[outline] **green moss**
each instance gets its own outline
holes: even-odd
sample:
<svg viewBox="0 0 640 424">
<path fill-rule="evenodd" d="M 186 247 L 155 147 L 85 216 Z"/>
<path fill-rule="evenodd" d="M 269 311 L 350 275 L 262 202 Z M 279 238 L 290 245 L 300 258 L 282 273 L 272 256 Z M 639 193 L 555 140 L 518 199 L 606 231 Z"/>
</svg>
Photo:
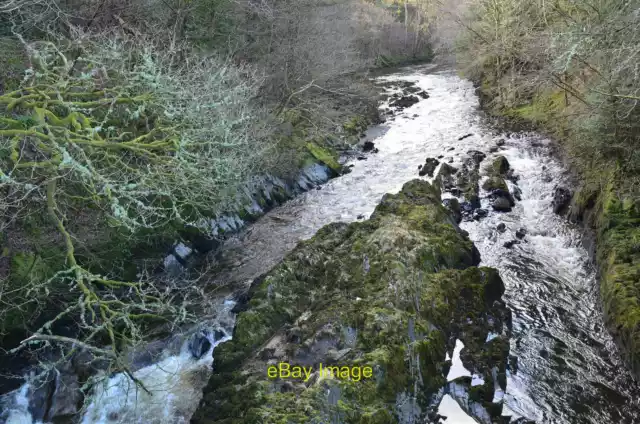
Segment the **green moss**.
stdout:
<svg viewBox="0 0 640 424">
<path fill-rule="evenodd" d="M 309 151 L 317 160 L 326 165 L 332 170 L 337 173 L 341 172 L 342 166 L 337 162 L 338 157 L 336 153 L 313 142 L 308 142 L 306 145 Z"/>
<path fill-rule="evenodd" d="M 489 167 L 488 174 L 500 176 L 500 175 L 504 175 L 510 170 L 510 165 L 508 161 L 504 156 L 500 155 L 501 156 L 496 157 Z"/>
<path fill-rule="evenodd" d="M 498 189 L 507 192 L 509 191 L 508 186 L 503 178 L 499 176 L 491 176 L 483 183 L 482 188 L 487 191 L 492 191 Z"/>
<path fill-rule="evenodd" d="M 555 128 L 561 121 L 557 119 L 562 113 L 565 107 L 565 91 L 558 89 L 554 90 L 538 93 L 529 103 L 516 107 L 504 108 L 500 113 L 508 117 L 526 121 L 538 125 L 551 125 Z"/>
<path fill-rule="evenodd" d="M 352 135 L 358 135 L 367 129 L 369 122 L 364 116 L 357 115 L 353 117 L 349 120 L 343 124 L 343 128 L 347 134 Z"/>
<path fill-rule="evenodd" d="M 398 421 L 393 412 L 398 395 L 413 392 L 417 384 L 420 388 L 419 402 L 425 409 L 436 392 L 445 384 L 448 364 L 445 360 L 448 340 L 462 328 L 476 351 L 473 358 L 500 358 L 482 346 L 488 332 L 489 316 L 495 317 L 493 325 L 500 326 L 507 309 L 494 307 L 503 287 L 497 273 L 474 267 L 473 244 L 456 229 L 451 217 L 440 203 L 440 192 L 424 181 L 415 180 L 406 184 L 400 193 L 385 196 L 368 221 L 349 224 L 337 223 L 322 228 L 313 238 L 302 243 L 256 285 L 248 310 L 239 314 L 233 339 L 217 348 L 215 373 L 205 394 L 206 407 L 200 408 L 193 420 L 197 423 L 277 423 L 300 422 L 391 423 Z M 267 359 L 263 359 L 260 351 L 267 344 L 278 340 L 285 355 L 278 360 L 293 363 L 330 364 L 334 361 L 328 351 L 345 351 L 338 362 L 342 366 L 371 366 L 375 377 L 358 381 L 321 379 L 307 386 L 293 380 L 287 391 L 281 390 L 285 381 L 266 380 Z M 348 328 L 357 336 L 348 347 L 341 332 Z M 326 394 L 330 387 L 337 389 L 339 400 L 330 403 Z M 489 359 L 474 366 L 488 374 Z M 289 337 L 288 329 L 295 327 L 295 338 Z"/>
<path fill-rule="evenodd" d="M 623 349 L 629 362 L 636 373 L 640 375 L 640 209 L 637 199 L 619 197 L 614 188 L 617 184 L 612 179 L 601 195 L 601 212 L 599 216 L 598 241 L 598 260 L 601 270 L 601 290 L 606 318 Z"/>
</svg>

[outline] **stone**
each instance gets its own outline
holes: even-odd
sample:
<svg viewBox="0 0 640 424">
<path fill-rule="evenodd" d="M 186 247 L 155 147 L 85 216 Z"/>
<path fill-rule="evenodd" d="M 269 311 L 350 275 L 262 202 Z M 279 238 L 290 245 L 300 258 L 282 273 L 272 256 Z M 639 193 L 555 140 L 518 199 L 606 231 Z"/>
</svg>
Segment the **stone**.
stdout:
<svg viewBox="0 0 640 424">
<path fill-rule="evenodd" d="M 399 98 L 390 103 L 390 106 L 395 107 L 399 109 L 403 109 L 411 106 L 419 102 L 420 100 L 417 96 L 413 95 L 408 95 Z"/>
<path fill-rule="evenodd" d="M 455 198 L 447 198 L 442 200 L 442 202 L 445 207 L 449 210 L 457 223 L 460 223 L 462 219 L 462 215 L 459 201 Z"/>
<path fill-rule="evenodd" d="M 195 359 L 199 359 L 202 357 L 211 349 L 212 345 L 209 339 L 206 334 L 202 333 L 198 333 L 194 335 L 189 343 L 189 350 Z"/>
<path fill-rule="evenodd" d="M 423 91 L 418 91 L 420 92 L 415 93 L 419 96 L 424 99 L 428 99 L 429 98 L 429 94 L 427 92 Z"/>
<path fill-rule="evenodd" d="M 554 190 L 552 205 L 553 212 L 557 214 L 563 214 L 566 210 L 572 198 L 572 194 L 570 190 L 564 187 L 560 186 Z"/>
<path fill-rule="evenodd" d="M 466 138 L 473 136 L 473 134 L 471 133 L 467 133 L 469 134 L 466 134 L 462 136 L 458 137 L 458 141 L 460 141 Z"/>
<path fill-rule="evenodd" d="M 424 176 L 429 175 L 427 176 L 432 177 L 435 170 L 440 162 L 437 159 L 433 158 L 427 158 L 424 166 L 420 169 L 419 174 L 419 176 Z"/>
<path fill-rule="evenodd" d="M 505 144 L 505 140 L 503 139 L 499 139 L 496 141 L 496 145 L 499 146 L 503 146 Z"/>
<path fill-rule="evenodd" d="M 476 164 L 480 164 L 486 157 L 486 154 L 482 152 L 475 150 L 471 150 L 467 152 L 467 153 Z"/>
<path fill-rule="evenodd" d="M 55 387 L 51 400 L 50 406 L 47 415 L 47 421 L 52 421 L 56 418 L 72 416 L 79 412 L 79 406 L 82 400 L 82 396 L 79 383 L 78 378 L 74 373 L 63 371 L 56 376 Z"/>
<path fill-rule="evenodd" d="M 502 212 L 506 212 L 511 211 L 512 207 L 511 204 L 507 198 L 501 196 L 494 199 L 491 204 L 492 208 L 497 211 Z"/>
<path fill-rule="evenodd" d="M 508 185 L 502 177 L 498 176 L 492 176 L 483 182 L 482 186 L 483 190 L 487 191 L 492 192 L 496 190 L 500 190 L 507 193 L 509 192 Z"/>
<path fill-rule="evenodd" d="M 509 171 L 510 167 L 510 165 L 508 161 L 505 157 L 501 155 L 496 158 L 492 163 L 493 172 L 494 172 L 500 175 L 504 175 Z"/>
<path fill-rule="evenodd" d="M 519 228 L 516 232 L 516 236 L 518 239 L 522 239 L 526 236 L 527 232 L 525 228 Z"/>
<path fill-rule="evenodd" d="M 366 152 L 372 151 L 374 149 L 375 145 L 373 142 L 369 141 L 365 141 L 362 148 L 363 151 Z"/>
<path fill-rule="evenodd" d="M 519 201 L 523 200 L 522 199 L 522 190 L 517 186 L 516 185 L 513 189 L 513 197 Z"/>
<path fill-rule="evenodd" d="M 506 231 L 506 224 L 502 223 L 499 223 L 496 228 L 498 232 L 502 233 Z"/>
<path fill-rule="evenodd" d="M 487 216 L 488 215 L 488 211 L 486 209 L 478 208 L 479 209 L 475 209 L 473 213 L 473 218 L 474 220 L 478 220 Z"/>
<path fill-rule="evenodd" d="M 506 248 L 512 248 L 514 245 L 519 244 L 520 244 L 520 241 L 518 240 L 511 240 L 509 241 L 504 243 L 503 246 Z"/>
</svg>

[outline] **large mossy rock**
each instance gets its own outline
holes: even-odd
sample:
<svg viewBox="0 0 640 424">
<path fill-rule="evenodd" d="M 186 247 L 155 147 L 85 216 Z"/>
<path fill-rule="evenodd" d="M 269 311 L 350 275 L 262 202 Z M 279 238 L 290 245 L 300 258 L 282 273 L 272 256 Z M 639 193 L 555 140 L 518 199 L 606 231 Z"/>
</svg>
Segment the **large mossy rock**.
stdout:
<svg viewBox="0 0 640 424">
<path fill-rule="evenodd" d="M 338 223 L 325 226 L 310 240 L 303 242 L 278 265 L 255 283 L 246 310 L 239 314 L 232 340 L 219 346 L 214 353 L 214 373 L 205 392 L 203 401 L 192 423 L 397 423 L 409 404 L 413 414 L 423 417 L 437 406 L 437 399 L 443 395 L 450 363 L 446 356 L 451 354 L 457 338 L 464 343 L 463 365 L 471 372 L 482 375 L 485 382 L 482 386 L 487 393 L 506 384 L 506 360 L 509 349 L 510 314 L 500 299 L 505 288 L 495 269 L 476 267 L 480 260 L 478 252 L 441 203 L 440 192 L 425 181 L 414 180 L 405 184 L 400 194 L 385 196 L 369 220 L 350 224 Z M 274 379 L 267 376 L 268 367 L 281 362 L 318 369 L 319 365 L 372 367 L 372 377 L 358 379 L 324 378 L 316 373 L 309 379 Z M 501 408 L 488 397 L 474 400 L 489 412 L 499 414 Z"/>
</svg>

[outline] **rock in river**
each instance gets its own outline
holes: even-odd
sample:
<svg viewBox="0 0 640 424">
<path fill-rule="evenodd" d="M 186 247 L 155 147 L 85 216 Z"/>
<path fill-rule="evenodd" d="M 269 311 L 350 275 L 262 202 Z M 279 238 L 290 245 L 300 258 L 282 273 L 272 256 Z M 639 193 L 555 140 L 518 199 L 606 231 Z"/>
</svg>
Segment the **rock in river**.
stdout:
<svg viewBox="0 0 640 424">
<path fill-rule="evenodd" d="M 417 96 L 413 95 L 407 95 L 409 96 L 405 96 L 401 97 L 394 101 L 390 103 L 390 106 L 402 109 L 409 107 L 419 102 L 420 100 Z"/>
<path fill-rule="evenodd" d="M 507 198 L 500 196 L 501 197 L 497 197 L 492 201 L 491 205 L 494 210 L 502 212 L 506 212 L 511 211 L 512 207 L 510 202 Z"/>
<path fill-rule="evenodd" d="M 373 142 L 369 141 L 365 141 L 363 144 L 362 150 L 365 152 L 368 152 L 374 150 L 375 145 Z"/>
<path fill-rule="evenodd" d="M 471 388 L 471 378 L 461 377 L 452 381 L 470 393 L 491 393 L 505 389 L 509 348 L 510 314 L 501 298 L 505 288 L 496 269 L 477 266 L 480 259 L 476 249 L 441 203 L 440 191 L 423 180 L 413 180 L 405 184 L 400 193 L 385 195 L 369 220 L 351 223 L 333 223 L 322 228 L 313 238 L 302 242 L 254 286 L 248 309 L 239 314 L 232 340 L 219 346 L 215 352 L 214 373 L 205 391 L 203 403 L 192 419 L 192 423 L 299 423 L 304 422 L 399 423 L 403 414 L 396 403 L 407 396 L 416 396 L 415 422 L 424 422 L 434 411 L 434 401 L 446 386 L 450 363 L 445 357 L 452 354 L 457 338 L 464 344 L 465 366 L 484 382 Z M 469 411 L 488 411 L 494 420 L 500 419 L 502 404 L 492 402 L 492 397 L 481 396 L 469 401 Z M 283 354 L 277 359 L 266 359 L 272 355 L 259 355 L 263 349 L 275 349 Z M 296 328 L 296 339 L 287 338 L 288 329 Z M 498 336 L 486 341 L 490 333 Z"/>
<path fill-rule="evenodd" d="M 566 209 L 570 202 L 572 196 L 571 191 L 564 187 L 557 187 L 554 191 L 552 205 L 554 213 L 558 214 L 562 214 Z"/>
<path fill-rule="evenodd" d="M 432 177 L 435 170 L 440 162 L 437 159 L 433 158 L 427 158 L 425 163 L 422 167 L 419 172 L 419 176 L 423 176 L 428 175 L 426 176 Z"/>
</svg>

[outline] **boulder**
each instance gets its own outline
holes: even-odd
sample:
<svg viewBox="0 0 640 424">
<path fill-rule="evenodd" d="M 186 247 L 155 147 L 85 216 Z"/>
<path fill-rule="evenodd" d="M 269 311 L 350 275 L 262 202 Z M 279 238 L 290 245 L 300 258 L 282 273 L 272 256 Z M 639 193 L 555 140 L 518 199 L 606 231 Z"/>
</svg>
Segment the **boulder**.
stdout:
<svg viewBox="0 0 640 424">
<path fill-rule="evenodd" d="M 449 210 L 457 223 L 461 223 L 462 217 L 461 208 L 458 199 L 454 198 L 445 198 L 442 202 L 445 207 Z"/>
<path fill-rule="evenodd" d="M 553 212 L 557 214 L 563 214 L 566 210 L 568 206 L 571 201 L 572 195 L 571 191 L 565 187 L 559 186 L 554 191 L 552 203 Z"/>
<path fill-rule="evenodd" d="M 312 238 L 301 243 L 267 274 L 255 288 L 248 310 L 239 313 L 233 339 L 216 347 L 214 369 L 199 409 L 191 420 L 193 424 L 243 422 L 287 422 L 323 422 L 334 413 L 338 401 L 341 411 L 348 411 L 350 422 L 395 422 L 397 400 L 417 389 L 424 399 L 430 399 L 446 388 L 450 362 L 445 359 L 453 348 L 451 342 L 457 338 L 464 343 L 465 365 L 485 381 L 473 389 L 494 393 L 494 376 L 497 371 L 499 387 L 506 391 L 506 384 L 501 377 L 507 373 L 510 332 L 510 312 L 502 300 L 504 286 L 496 270 L 477 266 L 480 259 L 477 251 L 441 202 L 439 190 L 422 180 L 414 180 L 405 184 L 399 193 L 385 195 L 369 220 L 351 223 L 333 223 L 324 227 Z M 278 375 L 278 362 L 307 368 L 306 373 Z M 500 419 L 500 408 L 491 408 L 491 400 L 478 400 L 479 406 L 491 412 L 491 422 Z M 284 354 L 277 362 L 260 353 L 263 349 L 276 347 Z M 416 422 L 426 422 L 428 410 L 417 410 Z M 296 340 L 287 339 L 287 329 L 297 328 Z M 486 343 L 489 333 L 499 335 Z M 468 407 L 468 413 L 473 415 L 477 408 Z M 319 369 L 320 362 L 324 367 L 322 376 Z M 417 363 L 406 358 L 417 358 Z"/>
<path fill-rule="evenodd" d="M 519 228 L 516 232 L 516 236 L 518 239 L 522 239 L 526 236 L 527 232 L 525 228 Z"/>
<path fill-rule="evenodd" d="M 62 372 L 56 376 L 55 385 L 55 389 L 52 395 L 49 409 L 47 415 L 47 420 L 52 422 L 55 418 L 68 417 L 73 416 L 79 412 L 79 407 L 82 401 L 82 394 L 77 376 L 70 372 Z"/>
<path fill-rule="evenodd" d="M 362 149 L 364 152 L 368 152 L 373 150 L 375 146 L 375 145 L 373 142 L 369 141 L 365 141 L 363 144 Z"/>
<path fill-rule="evenodd" d="M 470 163 L 465 163 L 456 175 L 456 185 L 462 193 L 466 201 L 473 205 L 475 208 L 480 207 L 479 190 L 480 190 L 479 186 L 480 174 L 479 176 L 478 165 L 472 161 Z"/>
<path fill-rule="evenodd" d="M 473 218 L 474 220 L 478 220 L 487 216 L 488 215 L 488 211 L 486 209 L 478 208 L 474 210 L 473 214 Z"/>
<path fill-rule="evenodd" d="M 194 358 L 199 359 L 207 353 L 211 349 L 212 345 L 209 339 L 205 333 L 199 333 L 194 335 L 190 341 L 188 346 L 190 351 Z"/>
<path fill-rule="evenodd" d="M 507 198 L 500 196 L 501 197 L 497 197 L 492 201 L 491 205 L 494 210 L 501 212 L 507 212 L 511 211 L 512 207 L 510 202 Z"/>
<path fill-rule="evenodd" d="M 390 106 L 395 107 L 399 109 L 402 109 L 407 108 L 419 102 L 420 100 L 417 96 L 413 95 L 406 95 L 408 96 L 403 96 L 397 99 L 390 103 Z"/>
<path fill-rule="evenodd" d="M 506 248 L 512 248 L 514 245 L 519 244 L 520 244 L 520 241 L 518 240 L 511 240 L 509 241 L 504 243 L 503 246 Z"/>
<path fill-rule="evenodd" d="M 434 181 L 435 184 L 438 185 L 441 190 L 446 192 L 450 192 L 454 189 L 455 185 L 454 176 L 458 171 L 458 169 L 446 163 L 442 163 Z"/>
<path fill-rule="evenodd" d="M 440 162 L 437 159 L 433 158 L 427 158 L 425 163 L 422 167 L 419 172 L 419 176 L 427 176 L 432 177 L 435 170 Z"/>
<path fill-rule="evenodd" d="M 502 223 L 499 223 L 496 228 L 498 232 L 500 232 L 502 233 L 506 231 L 506 224 Z"/>
<path fill-rule="evenodd" d="M 490 176 L 482 185 L 483 190 L 491 192 L 495 190 L 501 190 L 508 193 L 509 191 L 508 186 L 503 178 L 499 176 Z"/>
<path fill-rule="evenodd" d="M 467 152 L 467 153 L 476 164 L 480 164 L 486 157 L 486 154 L 482 152 L 475 150 L 471 150 Z"/>
<path fill-rule="evenodd" d="M 507 173 L 510 169 L 510 165 L 508 161 L 503 155 L 499 156 L 492 162 L 491 166 L 492 170 L 495 174 L 502 175 L 506 175 Z"/>
</svg>

